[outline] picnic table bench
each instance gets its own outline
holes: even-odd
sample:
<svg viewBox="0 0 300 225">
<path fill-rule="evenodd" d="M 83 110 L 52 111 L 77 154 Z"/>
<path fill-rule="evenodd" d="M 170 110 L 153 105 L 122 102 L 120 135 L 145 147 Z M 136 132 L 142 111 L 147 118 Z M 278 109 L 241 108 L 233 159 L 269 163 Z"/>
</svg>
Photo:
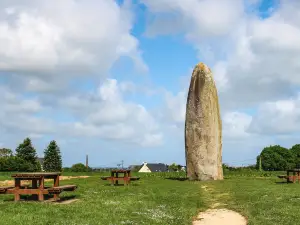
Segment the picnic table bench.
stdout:
<svg viewBox="0 0 300 225">
<path fill-rule="evenodd" d="M 62 185 L 64 186 L 59 186 L 48 188 L 48 192 L 51 193 L 57 193 L 55 194 L 59 193 L 58 194 L 64 191 L 73 191 L 78 187 L 75 185 Z"/>
<path fill-rule="evenodd" d="M 288 184 L 290 182 L 295 183 L 297 179 L 299 184 L 300 182 L 300 169 L 289 169 L 288 171 L 287 169 L 287 174 L 285 175 L 279 175 L 278 178 L 285 179 L 286 179 Z M 290 176 L 290 173 L 292 173 L 294 174 Z"/>
<path fill-rule="evenodd" d="M 59 200 L 59 194 L 63 191 L 73 191 L 78 187 L 75 185 L 67 185 L 59 186 L 59 179 L 60 173 L 53 172 L 51 173 L 39 172 L 41 173 L 19 173 L 11 175 L 15 181 L 15 186 L 8 186 L 0 187 L 0 194 L 14 194 L 15 201 L 20 201 L 20 195 L 32 195 L 37 196 L 39 201 L 44 201 L 44 195 L 49 194 L 53 194 L 53 200 Z M 53 179 L 53 187 L 46 187 L 44 184 L 45 179 Z M 21 185 L 21 180 L 28 180 L 32 183 L 31 187 L 28 185 Z"/>
<path fill-rule="evenodd" d="M 124 181 L 124 185 L 128 185 L 130 182 L 131 181 L 135 181 L 140 179 L 139 177 L 131 176 L 131 170 L 119 169 L 121 170 L 112 170 L 111 172 L 111 176 L 104 176 L 100 178 L 103 180 L 109 180 L 111 183 L 111 185 L 118 185 L 119 180 L 123 180 Z M 123 174 L 123 176 L 119 176 L 119 174 Z"/>
<path fill-rule="evenodd" d="M 8 190 L 14 188 L 14 186 L 3 186 L 1 187 L 0 188 L 0 193 L 4 193 Z"/>
</svg>

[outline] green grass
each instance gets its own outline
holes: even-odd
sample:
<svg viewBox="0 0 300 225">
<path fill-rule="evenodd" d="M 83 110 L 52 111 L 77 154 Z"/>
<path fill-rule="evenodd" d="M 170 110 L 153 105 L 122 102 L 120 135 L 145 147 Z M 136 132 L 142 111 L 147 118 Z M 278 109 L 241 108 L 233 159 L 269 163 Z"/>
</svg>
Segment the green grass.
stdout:
<svg viewBox="0 0 300 225">
<path fill-rule="evenodd" d="M 276 177 L 275 174 L 279 174 L 274 172 L 272 176 L 266 177 L 248 177 L 242 173 L 236 173 L 235 177 L 233 173 L 227 178 L 222 181 L 212 182 L 203 182 L 202 185 L 207 187 L 203 190 L 203 194 L 207 198 L 211 199 L 211 204 L 216 203 L 223 204 L 225 205 L 219 207 L 225 207 L 239 212 L 247 218 L 249 225 L 292 225 L 299 224 L 300 216 L 299 212 L 300 196 L 300 184 L 296 183 L 295 184 L 277 183 L 282 181 Z"/>
<path fill-rule="evenodd" d="M 198 211 L 203 211 L 217 203 L 221 208 L 225 207 L 239 212 L 247 218 L 250 225 L 292 225 L 299 224 L 300 216 L 299 210 L 300 198 L 300 184 L 276 183 L 280 180 L 275 176 L 283 172 L 266 172 L 250 171 L 230 172 L 226 171 L 224 181 L 193 182 L 164 179 L 168 176 L 181 178 L 185 175 L 176 173 L 140 174 L 141 180 L 127 187 L 121 186 L 114 187 L 107 186 L 108 182 L 100 180 L 99 177 L 106 174 L 92 173 L 73 174 L 69 173 L 62 175 L 92 175 L 86 179 L 74 179 L 61 182 L 64 184 L 77 184 L 79 188 L 73 193 L 62 194 L 66 197 L 73 195 L 80 201 L 66 205 L 55 205 L 53 203 L 25 202 L 14 203 L 12 195 L 0 195 L 0 210 L 1 224 L 103 224 L 107 225 L 136 224 L 182 225 L 191 223 L 193 217 L 197 215 Z M 9 179 L 10 173 L 0 173 L 0 180 Z"/>
<path fill-rule="evenodd" d="M 189 182 L 165 179 L 163 175 L 158 176 L 142 175 L 141 180 L 133 183 L 129 186 L 107 186 L 108 182 L 99 179 L 100 174 L 92 173 L 90 178 L 82 179 L 74 179 L 60 182 L 63 184 L 77 184 L 79 188 L 73 193 L 68 193 L 61 195 L 67 198 L 75 194 L 79 201 L 66 205 L 56 205 L 52 203 L 28 202 L 13 202 L 13 195 L 0 195 L 0 216 L 1 220 L 0 224 L 58 224 L 101 224 L 105 225 L 126 224 L 144 224 L 149 225 L 153 224 L 164 225 L 177 225 L 191 224 L 192 219 L 197 213 L 199 209 L 205 209 L 205 204 L 200 193 L 200 184 L 197 182 Z M 5 179 L 0 180 L 5 180 L 9 174 L 1 174 Z M 73 175 L 69 173 L 63 175 Z"/>
</svg>

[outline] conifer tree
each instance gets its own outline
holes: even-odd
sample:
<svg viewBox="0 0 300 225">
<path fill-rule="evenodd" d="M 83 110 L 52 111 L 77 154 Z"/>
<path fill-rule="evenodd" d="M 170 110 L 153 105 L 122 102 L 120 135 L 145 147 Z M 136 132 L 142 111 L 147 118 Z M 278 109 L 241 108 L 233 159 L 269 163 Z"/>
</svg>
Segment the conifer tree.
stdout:
<svg viewBox="0 0 300 225">
<path fill-rule="evenodd" d="M 52 172 L 57 172 L 62 171 L 62 162 L 60 150 L 56 142 L 54 140 L 50 142 L 48 146 L 45 150 L 44 153 L 44 157 L 43 168 L 45 171 Z"/>
<path fill-rule="evenodd" d="M 19 144 L 19 145 L 16 150 L 16 156 L 26 161 L 31 163 L 35 163 L 36 161 L 36 151 L 34 147 L 32 145 L 31 139 L 29 138 L 25 138 L 27 139 L 24 139 L 23 143 Z"/>
<path fill-rule="evenodd" d="M 35 149 L 32 145 L 31 139 L 30 138 L 26 138 L 16 149 L 16 157 L 20 159 L 23 163 L 25 166 L 25 164 L 27 165 L 23 168 L 26 168 L 26 171 L 38 171 L 40 170 L 40 166 L 37 160 L 36 150 Z"/>
</svg>

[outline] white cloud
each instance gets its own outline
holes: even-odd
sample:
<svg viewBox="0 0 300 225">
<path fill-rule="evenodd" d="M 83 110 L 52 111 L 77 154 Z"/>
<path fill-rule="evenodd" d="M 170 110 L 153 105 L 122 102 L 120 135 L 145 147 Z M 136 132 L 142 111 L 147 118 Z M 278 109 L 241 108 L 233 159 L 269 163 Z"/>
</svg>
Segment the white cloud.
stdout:
<svg viewBox="0 0 300 225">
<path fill-rule="evenodd" d="M 249 131 L 265 135 L 285 135 L 294 134 L 300 132 L 300 99 L 298 94 L 298 97 L 284 100 L 279 100 L 271 102 L 262 103 L 258 110 L 257 115 L 254 116 L 249 128 Z"/>
<path fill-rule="evenodd" d="M 7 1 L 2 2 L 0 13 L 0 70 L 19 72 L 23 74 L 27 71 L 42 74 L 60 71 L 60 75 L 66 75 L 66 72 L 79 73 L 87 72 L 104 71 L 110 68 L 115 61 L 121 56 L 129 56 L 135 63 L 138 68 L 142 69 L 146 69 L 138 47 L 138 40 L 131 33 L 133 18 L 129 2 L 127 0 L 121 7 L 114 1 L 99 0 L 77 1 L 73 0 L 61 1 L 57 0 L 49 2 L 30 0 L 25 2 Z"/>
<path fill-rule="evenodd" d="M 79 115 L 82 119 L 82 121 L 75 124 L 74 129 L 69 131 L 75 135 L 94 136 L 100 136 L 109 139 L 121 139 L 125 141 L 136 143 L 144 146 L 161 144 L 163 136 L 159 130 L 159 126 L 154 117 L 148 112 L 144 106 L 130 102 L 124 101 L 122 94 L 122 87 L 125 85 L 120 84 L 119 85 L 115 79 L 107 79 L 98 89 L 96 92 L 86 96 L 72 96 L 68 98 L 60 100 L 60 106 L 70 110 Z"/>
<path fill-rule="evenodd" d="M 201 37 L 221 35 L 227 34 L 236 23 L 243 12 L 243 5 L 241 0 L 226 0 L 222 1 L 214 0 L 204 0 L 200 1 L 196 0 L 189 0 L 185 1 L 175 0 L 139 0 L 145 4 L 152 13 L 161 14 L 165 15 L 166 13 L 170 13 L 174 19 L 181 18 L 181 23 L 177 24 L 173 22 L 173 26 L 179 25 L 178 29 L 179 33 L 182 30 L 187 32 L 187 36 L 192 39 Z M 160 18 L 150 25 L 148 32 L 151 32 L 152 35 L 156 35 L 165 28 L 168 29 L 168 27 L 160 27 L 166 25 L 164 22 L 166 17 L 157 17 Z M 171 25 L 168 22 L 167 25 Z"/>
<path fill-rule="evenodd" d="M 222 119 L 223 131 L 223 135 L 225 139 L 238 139 L 245 138 L 250 136 L 250 134 L 246 132 L 252 120 L 252 116 L 249 115 L 245 113 L 237 112 L 227 112 L 229 113 L 225 113 Z"/>
<path fill-rule="evenodd" d="M 98 82 L 105 79 L 114 63 L 122 56 L 130 57 L 138 71 L 146 71 L 147 67 L 142 58 L 138 40 L 132 33 L 134 18 L 131 2 L 126 0 L 121 6 L 115 1 L 97 0 L 81 1 L 71 0 L 61 1 L 57 0 L 49 2 L 32 0 L 24 1 L 4 1 L 0 1 L 0 73 L 7 76 L 6 87 L 0 89 L 2 104 L 2 109 L 0 113 L 0 123 L 5 132 L 10 133 L 14 132 L 35 138 L 39 138 L 45 135 L 55 136 L 62 135 L 67 138 L 80 137 L 98 137 L 102 139 L 123 141 L 146 147 L 158 145 L 162 142 L 163 136 L 159 130 L 159 126 L 151 114 L 144 106 L 131 102 L 126 102 L 123 98 L 124 93 L 133 93 L 139 90 L 132 82 L 123 82 L 118 84 L 116 80 L 109 79 L 94 92 L 77 90 L 71 83 L 79 76 Z M 66 116 L 68 120 L 61 119 Z"/>
<path fill-rule="evenodd" d="M 173 121 L 177 123 L 182 123 L 185 121 L 186 105 L 186 100 L 187 96 L 186 91 L 180 91 L 175 96 L 171 93 L 167 92 L 165 96 L 166 105 L 165 118 Z"/>
<path fill-rule="evenodd" d="M 163 136 L 159 125 L 151 114 L 144 106 L 132 102 L 128 102 L 123 99 L 122 90 L 122 83 L 118 84 L 116 80 L 112 79 L 108 79 L 94 92 L 79 96 L 74 95 L 60 99 L 54 109 L 46 105 L 41 105 L 37 98 L 25 98 L 12 92 L 6 88 L 0 88 L 0 98 L 2 101 L 2 109 L 0 113 L 0 123 L 2 128 L 6 129 L 10 132 L 22 133 L 24 135 L 28 135 L 34 138 L 42 137 L 44 135 L 52 135 L 64 136 L 65 138 L 84 137 L 98 137 L 102 139 L 132 143 L 144 147 L 156 146 L 162 144 Z M 74 122 L 65 122 L 54 118 L 60 118 L 58 112 L 63 112 L 67 114 L 69 118 L 74 117 Z"/>
<path fill-rule="evenodd" d="M 213 1 L 199 0 L 183 2 L 173 1 L 140 0 L 148 7 L 149 14 L 154 18 L 150 23 L 146 32 L 149 36 L 170 35 L 177 33 L 183 33 L 186 40 L 190 42 L 197 51 L 199 60 L 208 64 L 212 69 L 217 86 L 221 108 L 223 127 L 224 158 L 227 162 L 235 158 L 240 161 L 246 158 L 254 158 L 264 146 L 272 144 L 281 144 L 286 147 L 290 147 L 297 142 L 296 137 L 300 131 L 299 102 L 298 92 L 300 87 L 299 73 L 300 69 L 300 49 L 299 45 L 300 35 L 300 4 L 296 1 L 280 1 L 279 5 L 266 10 L 266 12 L 258 12 L 257 7 L 262 1 L 241 1 L 237 4 L 225 1 L 224 12 L 218 14 L 219 6 Z M 180 109 L 185 109 L 186 94 L 190 79 L 191 71 L 181 90 L 174 94 L 170 94 L 165 100 L 164 114 L 165 122 L 170 122 L 170 127 L 176 128 L 183 138 L 184 112 Z M 271 16 L 263 19 L 259 16 L 268 14 Z M 225 17 L 226 13 L 230 13 L 231 17 Z M 212 19 L 207 22 L 205 18 Z M 209 10 L 211 6 L 214 10 Z"/>
<path fill-rule="evenodd" d="M 219 91 L 222 108 L 235 111 L 240 108 L 249 107 L 254 107 L 265 101 L 271 101 L 281 98 L 285 98 L 294 94 L 294 87 L 299 86 L 300 56 L 299 40 L 300 36 L 300 24 L 296 18 L 300 13 L 300 5 L 295 1 L 285 1 L 281 2 L 281 7 L 272 13 L 270 17 L 266 19 L 262 19 L 253 14 L 246 12 L 247 8 L 243 5 L 243 1 L 222 1 L 222 4 L 214 1 L 200 0 L 201 1 L 191 0 L 187 2 L 175 1 L 156 1 L 140 0 L 147 5 L 151 14 L 159 17 L 162 12 L 164 17 L 173 15 L 180 17 L 184 23 L 183 27 L 178 28 L 178 31 L 183 32 L 187 38 L 199 52 L 199 58 L 210 66 L 213 70 Z M 153 35 L 158 35 L 161 33 L 155 31 L 151 23 L 148 28 L 152 31 Z M 257 2 L 248 2 L 248 4 L 257 4 Z M 218 13 L 220 9 L 222 9 L 222 13 Z M 224 15 L 230 14 L 229 18 Z M 161 26 L 158 21 L 157 26 Z"/>
</svg>

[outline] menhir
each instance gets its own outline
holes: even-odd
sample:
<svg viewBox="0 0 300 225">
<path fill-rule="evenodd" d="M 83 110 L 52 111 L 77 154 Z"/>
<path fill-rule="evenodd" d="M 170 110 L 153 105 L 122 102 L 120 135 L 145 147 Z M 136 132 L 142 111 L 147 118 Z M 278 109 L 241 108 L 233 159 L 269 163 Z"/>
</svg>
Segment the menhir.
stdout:
<svg viewBox="0 0 300 225">
<path fill-rule="evenodd" d="M 219 180 L 223 179 L 222 158 L 222 124 L 220 114 L 220 110 L 217 91 L 211 70 L 204 63 L 199 63 L 194 69 L 192 75 L 188 95 L 186 109 L 185 134 L 185 147 L 186 157 L 187 175 L 190 180 Z"/>
</svg>

